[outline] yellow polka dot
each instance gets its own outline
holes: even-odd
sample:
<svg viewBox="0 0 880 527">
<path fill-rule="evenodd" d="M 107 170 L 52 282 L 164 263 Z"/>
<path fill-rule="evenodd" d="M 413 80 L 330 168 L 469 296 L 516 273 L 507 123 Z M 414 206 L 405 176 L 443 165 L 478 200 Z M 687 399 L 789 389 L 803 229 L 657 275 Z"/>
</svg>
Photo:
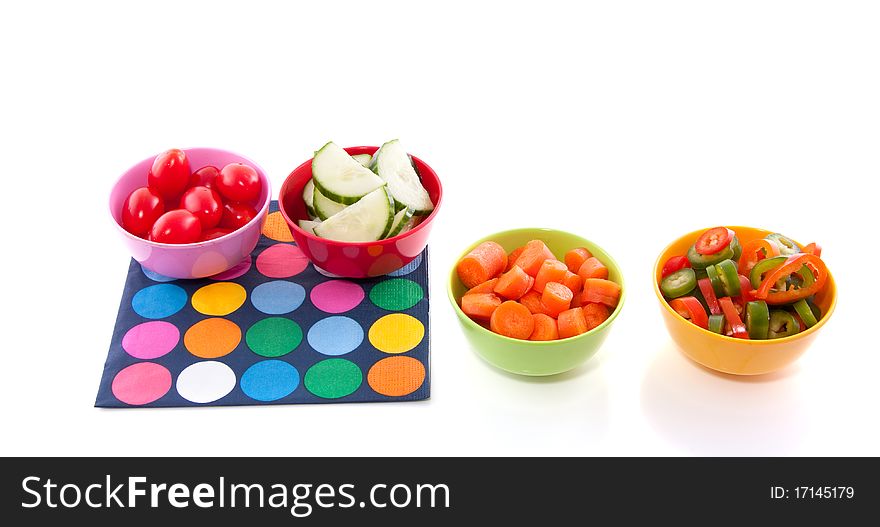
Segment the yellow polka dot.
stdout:
<svg viewBox="0 0 880 527">
<path fill-rule="evenodd" d="M 245 302 L 246 296 L 246 291 L 241 285 L 230 282 L 219 282 L 202 287 L 195 292 L 192 297 L 192 305 L 195 310 L 203 314 L 213 316 L 225 316 L 235 311 Z"/>
<path fill-rule="evenodd" d="M 262 234 L 270 239 L 281 242 L 292 242 L 294 239 L 288 226 L 283 216 L 279 210 L 271 213 L 267 216 L 262 228 Z"/>
<path fill-rule="evenodd" d="M 369 340 L 374 347 L 386 353 L 396 354 L 406 352 L 412 349 L 422 341 L 425 331 L 424 325 L 418 320 L 410 315 L 399 313 L 393 313 L 385 316 L 376 321 L 369 330 Z"/>
<path fill-rule="evenodd" d="M 374 257 L 380 255 L 383 251 L 383 247 L 380 245 L 373 245 L 375 246 L 370 246 L 366 249 L 369 255 Z"/>
</svg>

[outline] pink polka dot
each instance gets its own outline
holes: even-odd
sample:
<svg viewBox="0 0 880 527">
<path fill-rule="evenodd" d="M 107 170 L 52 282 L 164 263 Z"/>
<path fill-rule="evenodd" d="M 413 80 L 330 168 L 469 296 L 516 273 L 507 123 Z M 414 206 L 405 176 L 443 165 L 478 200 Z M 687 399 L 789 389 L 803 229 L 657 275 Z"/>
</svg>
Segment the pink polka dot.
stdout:
<svg viewBox="0 0 880 527">
<path fill-rule="evenodd" d="M 170 390 L 172 383 L 171 374 L 166 368 L 158 364 L 150 362 L 144 362 L 131 365 L 118 372 L 112 382 L 111 389 L 114 396 L 123 403 L 134 405 L 144 405 L 158 400 Z"/>
<path fill-rule="evenodd" d="M 313 288 L 310 295 L 313 305 L 322 311 L 335 314 L 342 313 L 350 310 L 357 306 L 364 298 L 365 294 L 362 288 L 358 285 L 352 282 L 343 280 L 332 280 L 318 285 Z"/>
<path fill-rule="evenodd" d="M 347 246 L 342 249 L 344 255 L 349 258 L 357 258 L 360 253 L 360 249 L 355 246 Z"/>
<path fill-rule="evenodd" d="M 158 358 L 170 352 L 178 343 L 180 336 L 178 328 L 173 324 L 163 321 L 150 321 L 135 326 L 128 330 L 124 336 L 121 343 L 124 350 L 133 357 L 146 360 Z"/>
<path fill-rule="evenodd" d="M 237 278 L 243 275 L 249 271 L 252 265 L 252 259 L 250 255 L 237 265 L 225 271 L 210 277 L 210 279 L 222 281 Z"/>
<path fill-rule="evenodd" d="M 305 270 L 309 263 L 308 259 L 299 247 L 287 244 L 279 243 L 268 248 L 259 255 L 256 260 L 256 267 L 262 275 L 272 278 L 287 278 L 298 274 Z"/>
</svg>

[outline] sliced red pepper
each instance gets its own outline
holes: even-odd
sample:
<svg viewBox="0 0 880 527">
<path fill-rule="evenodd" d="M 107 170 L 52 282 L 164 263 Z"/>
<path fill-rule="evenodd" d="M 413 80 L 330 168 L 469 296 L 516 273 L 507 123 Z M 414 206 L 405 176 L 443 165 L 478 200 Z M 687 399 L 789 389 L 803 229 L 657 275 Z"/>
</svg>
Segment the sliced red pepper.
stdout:
<svg viewBox="0 0 880 527">
<path fill-rule="evenodd" d="M 706 231 L 699 236 L 695 243 L 695 249 L 698 254 L 705 255 L 715 254 L 721 251 L 728 246 L 735 235 L 733 231 L 725 227 L 715 227 Z"/>
<path fill-rule="evenodd" d="M 757 239 L 749 242 L 744 245 L 738 268 L 739 274 L 749 276 L 752 269 L 758 261 L 775 256 L 780 255 L 778 245 L 765 239 Z"/>
<path fill-rule="evenodd" d="M 730 328 L 733 338 L 749 339 L 748 332 L 735 305 L 730 297 L 723 297 L 718 300 L 727 322 Z"/>
<path fill-rule="evenodd" d="M 757 290 L 751 293 L 755 298 L 763 300 L 772 305 L 787 304 L 811 296 L 823 288 L 828 276 L 828 270 L 824 263 L 818 256 L 808 253 L 799 253 L 791 256 L 781 265 L 768 272 L 765 276 Z M 786 291 L 775 291 L 771 289 L 776 283 L 801 270 L 804 266 L 814 274 L 815 281 L 807 287 L 790 289 Z"/>
<path fill-rule="evenodd" d="M 661 278 L 664 278 L 669 275 L 683 268 L 690 267 L 690 262 L 686 256 L 674 256 L 670 258 L 665 263 L 661 273 Z"/>
<path fill-rule="evenodd" d="M 741 292 L 742 300 L 744 305 L 752 301 L 756 299 L 752 294 L 752 288 L 751 283 L 749 278 L 740 274 L 739 279 L 741 288 Z"/>
<path fill-rule="evenodd" d="M 791 313 L 795 319 L 798 323 L 800 332 L 806 331 L 807 327 L 802 318 L 796 313 L 793 312 Z"/>
<path fill-rule="evenodd" d="M 813 254 L 818 257 L 821 257 L 822 247 L 814 242 L 812 242 L 803 248 L 803 252 L 806 253 Z"/>
<path fill-rule="evenodd" d="M 709 278 L 704 278 L 699 280 L 698 281 L 698 286 L 709 308 L 711 314 L 716 315 L 721 314 L 721 309 Z"/>
<path fill-rule="evenodd" d="M 681 297 L 672 300 L 668 303 L 676 312 L 684 318 L 689 320 L 701 328 L 708 329 L 708 315 L 700 302 L 693 296 Z"/>
</svg>

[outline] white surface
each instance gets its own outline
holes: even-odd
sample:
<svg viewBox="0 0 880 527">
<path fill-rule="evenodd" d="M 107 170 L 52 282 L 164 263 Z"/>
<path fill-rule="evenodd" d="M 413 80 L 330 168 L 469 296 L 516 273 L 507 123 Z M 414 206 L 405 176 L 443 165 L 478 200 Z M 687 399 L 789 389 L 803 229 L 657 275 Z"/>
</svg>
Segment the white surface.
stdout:
<svg viewBox="0 0 880 527">
<path fill-rule="evenodd" d="M 379 455 L 564 454 L 587 455 L 880 455 L 877 324 L 877 184 L 880 135 L 880 12 L 872 2 L 693 2 L 514 3 L 451 3 L 319 2 L 281 8 L 273 2 L 153 2 L 140 6 L 111 2 L 4 3 L 0 11 L 0 143 L 3 155 L 3 358 L 0 379 L 3 455 Z M 432 399 L 419 403 L 109 411 L 92 408 L 129 261 L 111 226 L 105 203 L 111 183 L 127 166 L 167 148 L 205 145 L 228 148 L 258 160 L 278 188 L 287 174 L 330 138 L 341 145 L 376 144 L 397 137 L 441 174 L 447 194 L 432 239 Z M 675 350 L 665 331 L 650 284 L 653 259 L 674 236 L 714 224 L 752 224 L 821 243 L 840 288 L 840 306 L 816 343 L 795 366 L 771 378 L 740 380 L 714 375 L 691 364 Z M 445 295 L 445 278 L 458 253 L 474 238 L 522 225 L 571 229 L 601 244 L 622 263 L 629 288 L 628 302 L 603 349 L 586 367 L 559 378 L 530 381 L 489 368 L 469 350 Z"/>
</svg>

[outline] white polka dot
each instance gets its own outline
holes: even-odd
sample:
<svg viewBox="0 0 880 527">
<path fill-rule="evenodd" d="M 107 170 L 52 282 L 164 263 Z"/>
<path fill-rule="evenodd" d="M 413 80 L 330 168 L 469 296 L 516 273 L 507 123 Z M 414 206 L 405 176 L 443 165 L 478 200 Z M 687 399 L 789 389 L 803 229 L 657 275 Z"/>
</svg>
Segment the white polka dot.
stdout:
<svg viewBox="0 0 880 527">
<path fill-rule="evenodd" d="M 323 262 L 327 260 L 329 255 L 328 250 L 324 245 L 309 238 L 308 242 L 308 246 L 311 252 L 312 257 L 318 261 Z"/>
<path fill-rule="evenodd" d="M 321 268 L 316 265 L 313 265 L 316 271 L 325 276 L 331 278 L 344 278 L 340 276 L 329 272 Z"/>
<path fill-rule="evenodd" d="M 236 385 L 236 375 L 230 367 L 221 362 L 215 361 L 203 361 L 191 365 L 184 369 L 178 377 L 176 387 L 181 397 L 193 403 L 209 403 L 221 399 L 232 391 Z"/>
</svg>

